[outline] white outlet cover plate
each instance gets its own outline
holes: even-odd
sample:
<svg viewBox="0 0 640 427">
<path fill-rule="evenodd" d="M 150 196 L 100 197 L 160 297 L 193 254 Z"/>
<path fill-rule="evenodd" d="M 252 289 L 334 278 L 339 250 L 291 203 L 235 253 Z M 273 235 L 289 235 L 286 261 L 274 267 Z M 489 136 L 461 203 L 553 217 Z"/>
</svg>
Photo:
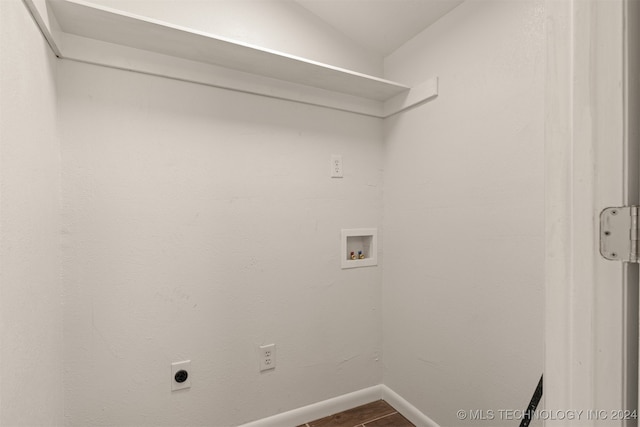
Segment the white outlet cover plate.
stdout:
<svg viewBox="0 0 640 427">
<path fill-rule="evenodd" d="M 176 362 L 171 364 L 171 390 L 174 391 L 189 388 L 191 387 L 192 372 L 191 369 L 191 360 Z M 181 383 L 175 382 L 175 374 L 181 370 L 185 370 L 188 374 L 187 380 Z"/>
<path fill-rule="evenodd" d="M 270 370 L 275 369 L 276 365 L 276 348 L 275 344 L 267 344 L 259 347 L 259 363 L 261 372 Z"/>
<path fill-rule="evenodd" d="M 330 173 L 330 177 L 333 178 L 343 178 L 344 174 L 343 169 L 342 155 L 333 155 L 331 156 Z"/>
</svg>

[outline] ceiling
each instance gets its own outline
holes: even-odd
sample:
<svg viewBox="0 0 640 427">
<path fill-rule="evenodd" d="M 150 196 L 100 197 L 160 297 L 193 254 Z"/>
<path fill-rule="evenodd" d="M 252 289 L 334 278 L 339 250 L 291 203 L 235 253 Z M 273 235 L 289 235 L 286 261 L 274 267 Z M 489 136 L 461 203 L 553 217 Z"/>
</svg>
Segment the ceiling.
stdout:
<svg viewBox="0 0 640 427">
<path fill-rule="evenodd" d="M 465 0 L 294 0 L 299 4 L 368 50 L 387 56 L 441 17 L 463 2 Z"/>
</svg>

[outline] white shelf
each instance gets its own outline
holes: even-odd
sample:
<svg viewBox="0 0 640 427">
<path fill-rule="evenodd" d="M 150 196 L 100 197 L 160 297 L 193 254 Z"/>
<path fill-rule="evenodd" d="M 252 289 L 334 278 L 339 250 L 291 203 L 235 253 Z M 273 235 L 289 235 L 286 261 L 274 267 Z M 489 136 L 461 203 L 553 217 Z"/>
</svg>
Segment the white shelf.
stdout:
<svg viewBox="0 0 640 427">
<path fill-rule="evenodd" d="M 305 59 L 214 36 L 209 34 L 77 0 L 57 0 L 48 2 L 62 32 L 100 41 L 231 69 L 247 73 L 377 101 L 385 101 L 411 89 L 402 84 Z M 64 45 L 61 47 L 62 57 L 65 57 Z"/>
</svg>

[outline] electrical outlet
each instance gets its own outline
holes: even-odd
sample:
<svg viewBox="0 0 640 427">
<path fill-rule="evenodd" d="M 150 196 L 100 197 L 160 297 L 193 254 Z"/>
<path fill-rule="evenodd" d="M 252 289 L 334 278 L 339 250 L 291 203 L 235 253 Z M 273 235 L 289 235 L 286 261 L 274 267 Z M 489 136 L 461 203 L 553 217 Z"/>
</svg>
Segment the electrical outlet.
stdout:
<svg viewBox="0 0 640 427">
<path fill-rule="evenodd" d="M 340 155 L 332 155 L 331 158 L 331 162 L 330 167 L 331 165 L 330 176 L 333 178 L 342 178 L 343 176 L 343 167 L 342 156 Z"/>
<path fill-rule="evenodd" d="M 260 372 L 265 371 L 275 369 L 276 365 L 276 349 L 275 344 L 268 344 L 270 345 L 259 346 L 259 358 Z"/>
<path fill-rule="evenodd" d="M 186 361 L 171 363 L 171 389 L 172 391 L 189 388 L 191 387 L 191 360 Z"/>
</svg>

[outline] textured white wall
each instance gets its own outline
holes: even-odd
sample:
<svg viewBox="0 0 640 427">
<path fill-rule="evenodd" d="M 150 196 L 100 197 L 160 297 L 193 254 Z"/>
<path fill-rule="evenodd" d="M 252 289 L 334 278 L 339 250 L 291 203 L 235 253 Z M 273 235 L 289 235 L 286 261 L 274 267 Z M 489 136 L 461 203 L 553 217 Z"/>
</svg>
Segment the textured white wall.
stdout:
<svg viewBox="0 0 640 427">
<path fill-rule="evenodd" d="M 305 8 L 290 0 L 124 0 L 91 0 L 92 3 L 117 9 L 205 32 L 265 48 L 372 75 L 381 76 L 383 69 L 383 59 L 380 55 L 366 51 L 359 45 L 342 34 Z"/>
<path fill-rule="evenodd" d="M 544 193 L 543 178 L 544 108 L 544 42 L 542 1 L 484 1 L 464 3 L 386 59 L 386 77 L 414 84 L 436 74 L 440 79 L 440 95 L 436 100 L 385 121 L 384 182 L 384 276 L 383 280 L 384 334 L 384 383 L 443 426 L 486 425 L 514 425 L 514 421 L 459 421 L 456 416 L 457 409 L 525 409 L 543 368 Z"/>
<path fill-rule="evenodd" d="M 60 231 L 60 160 L 56 118 L 55 59 L 24 5 L 18 0 L 1 0 L 0 6 L 0 152 L 0 426 L 54 426 L 63 424 L 63 371 L 62 318 L 59 235 Z"/>
<path fill-rule="evenodd" d="M 340 228 L 380 227 L 382 209 L 381 122 L 377 119 L 93 66 L 62 61 L 59 78 L 61 124 L 63 128 L 64 276 L 65 285 L 66 413 L 72 425 L 236 425 L 380 383 L 381 313 L 381 277 L 378 267 L 340 270 Z M 190 390 L 171 393 L 169 363 L 191 358 L 193 385 Z M 277 343 L 277 367 L 274 372 L 258 373 L 257 345 Z M 330 155 L 343 155 L 345 179 L 329 179 Z"/>
</svg>

